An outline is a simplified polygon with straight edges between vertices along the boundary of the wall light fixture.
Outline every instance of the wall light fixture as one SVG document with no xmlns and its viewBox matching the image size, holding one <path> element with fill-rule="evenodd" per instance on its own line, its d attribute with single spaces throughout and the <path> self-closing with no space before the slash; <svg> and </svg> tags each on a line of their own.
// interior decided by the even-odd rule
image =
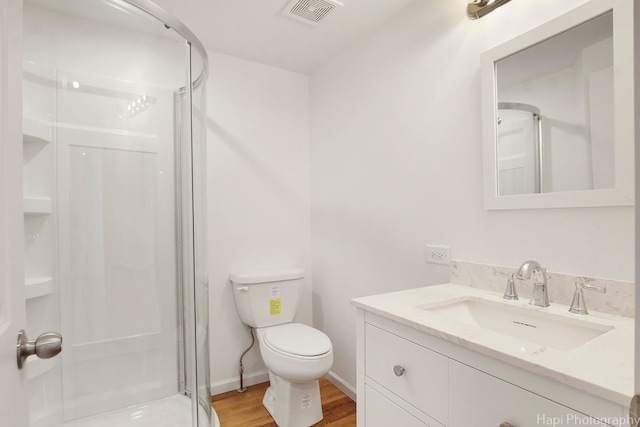
<svg viewBox="0 0 640 427">
<path fill-rule="evenodd" d="M 467 6 L 467 17 L 472 20 L 480 18 L 506 3 L 511 0 L 470 0 Z"/>
</svg>

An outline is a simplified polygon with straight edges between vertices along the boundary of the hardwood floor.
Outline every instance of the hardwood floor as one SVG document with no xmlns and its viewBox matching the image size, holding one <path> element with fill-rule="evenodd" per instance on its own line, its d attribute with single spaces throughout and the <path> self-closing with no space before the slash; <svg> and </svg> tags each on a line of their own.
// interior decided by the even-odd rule
<svg viewBox="0 0 640 427">
<path fill-rule="evenodd" d="M 233 391 L 217 395 L 212 397 L 212 404 L 220 420 L 221 427 L 276 427 L 275 423 L 266 409 L 262 406 L 262 399 L 269 384 L 268 382 L 248 387 L 245 393 Z M 324 418 L 313 427 L 325 426 L 336 427 L 352 427 L 356 425 L 356 403 L 325 379 L 320 379 L 320 391 Z"/>
</svg>

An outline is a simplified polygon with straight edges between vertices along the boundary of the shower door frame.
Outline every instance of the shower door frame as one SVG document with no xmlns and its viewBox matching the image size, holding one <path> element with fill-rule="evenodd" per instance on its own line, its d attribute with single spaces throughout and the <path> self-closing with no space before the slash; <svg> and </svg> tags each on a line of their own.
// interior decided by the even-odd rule
<svg viewBox="0 0 640 427">
<path fill-rule="evenodd" d="M 206 172 L 203 162 L 206 157 L 206 131 L 202 136 L 203 140 L 198 141 L 194 116 L 194 92 L 202 89 L 202 97 L 206 93 L 207 57 L 203 58 L 203 72 L 193 79 L 193 47 L 188 42 L 189 73 L 187 86 L 179 88 L 174 94 L 175 146 L 176 150 L 175 163 L 176 176 L 191 178 L 176 183 L 176 215 L 178 252 L 181 256 L 177 259 L 179 298 L 183 301 L 178 307 L 178 316 L 182 320 L 178 335 L 180 342 L 179 366 L 180 392 L 190 397 L 192 401 L 192 417 L 195 427 L 209 426 L 217 423 L 211 404 L 209 369 L 209 346 L 208 333 L 204 335 L 204 343 L 198 333 L 199 320 L 205 324 L 208 332 L 208 279 L 206 272 L 206 245 L 199 245 L 198 236 L 206 236 L 206 204 L 196 196 L 206 197 L 206 175 L 200 176 Z M 204 313 L 199 308 L 198 299 L 204 297 L 207 309 Z M 200 368 L 206 370 L 204 377 L 206 382 L 202 385 Z M 206 424 L 202 419 L 201 403 L 204 408 L 206 419 Z M 188 125 L 184 121 L 184 116 L 188 117 Z M 200 354 L 200 344 L 205 352 Z"/>
</svg>

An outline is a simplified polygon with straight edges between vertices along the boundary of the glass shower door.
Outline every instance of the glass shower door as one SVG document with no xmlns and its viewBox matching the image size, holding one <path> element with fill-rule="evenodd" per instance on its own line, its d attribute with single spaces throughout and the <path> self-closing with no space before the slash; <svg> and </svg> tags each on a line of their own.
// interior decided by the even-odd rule
<svg viewBox="0 0 640 427">
<path fill-rule="evenodd" d="M 171 90 L 124 83 L 76 72 L 58 69 L 56 145 L 57 149 L 57 195 L 60 325 L 67 344 L 63 355 L 62 382 L 65 420 L 75 419 L 176 394 L 178 381 L 177 358 L 178 291 L 174 160 L 172 119 L 173 94 Z M 148 103 L 145 107 L 130 114 L 128 105 Z"/>
<path fill-rule="evenodd" d="M 94 0 L 27 0 L 25 4 L 25 124 L 50 136 L 30 151 L 38 163 L 48 167 L 24 167 L 34 190 L 31 200 L 47 200 L 47 214 L 34 213 L 25 232 L 26 242 L 32 240 L 33 254 L 24 268 L 33 270 L 32 277 L 47 277 L 48 294 L 38 295 L 27 301 L 27 312 L 33 333 L 58 327 L 64 338 L 64 352 L 44 369 L 35 360 L 30 369 L 31 426 L 96 425 L 97 417 L 112 416 L 111 425 L 128 425 L 134 418 L 149 417 L 144 426 L 211 426 L 208 363 L 208 337 L 204 165 L 204 129 L 196 124 L 204 122 L 205 59 L 192 66 L 192 45 L 168 25 L 138 8 L 137 3 L 152 7 L 148 1 Z M 133 406 L 139 409 L 128 415 L 116 411 Z M 192 97 L 192 80 L 201 79 Z M 161 411 L 144 410 L 159 402 Z M 202 118 L 192 120 L 197 109 Z"/>
</svg>

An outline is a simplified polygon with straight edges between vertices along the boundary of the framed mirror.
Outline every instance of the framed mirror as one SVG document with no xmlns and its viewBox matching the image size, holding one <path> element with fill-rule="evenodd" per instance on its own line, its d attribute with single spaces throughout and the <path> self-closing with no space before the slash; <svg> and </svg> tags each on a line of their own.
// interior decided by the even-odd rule
<svg viewBox="0 0 640 427">
<path fill-rule="evenodd" d="M 486 210 L 612 206 L 634 206 L 634 198 L 633 0 L 593 0 L 576 9 L 484 53 L 481 58 L 482 80 L 484 201 Z"/>
</svg>

